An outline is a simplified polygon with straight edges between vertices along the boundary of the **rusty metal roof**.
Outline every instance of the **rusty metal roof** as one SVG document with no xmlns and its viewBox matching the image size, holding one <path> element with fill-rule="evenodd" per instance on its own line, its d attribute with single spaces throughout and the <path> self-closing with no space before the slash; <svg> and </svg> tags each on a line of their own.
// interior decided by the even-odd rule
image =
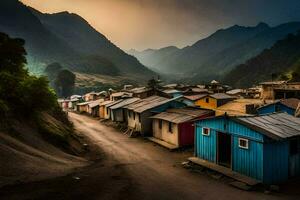
<svg viewBox="0 0 300 200">
<path fill-rule="evenodd" d="M 139 98 L 128 98 L 130 99 L 125 99 L 122 101 L 110 107 L 110 109 L 116 109 L 121 108 L 125 106 L 135 102 L 141 99 Z"/>
<path fill-rule="evenodd" d="M 213 111 L 201 109 L 185 108 L 180 108 L 178 109 L 169 109 L 165 112 L 163 112 L 151 117 L 153 119 L 160 119 L 174 123 L 178 123 L 177 124 L 190 121 L 198 117 L 200 117 L 209 113 Z"/>
<path fill-rule="evenodd" d="M 175 100 L 173 99 L 169 99 L 164 97 L 156 96 L 152 96 L 147 98 L 139 100 L 124 107 L 135 112 L 136 112 L 140 113 L 145 111 L 151 109 L 169 102 Z"/>
<path fill-rule="evenodd" d="M 185 98 L 191 100 L 191 101 L 195 101 L 207 96 L 209 95 L 207 94 L 197 94 L 199 95 L 194 95 L 184 96 Z"/>
</svg>

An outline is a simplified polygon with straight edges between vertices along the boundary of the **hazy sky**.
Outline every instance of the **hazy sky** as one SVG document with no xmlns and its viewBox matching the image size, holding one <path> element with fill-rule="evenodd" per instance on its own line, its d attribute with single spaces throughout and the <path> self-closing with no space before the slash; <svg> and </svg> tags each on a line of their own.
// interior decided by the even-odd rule
<svg viewBox="0 0 300 200">
<path fill-rule="evenodd" d="M 234 24 L 245 25 L 252 26 L 262 21 L 274 25 L 290 21 L 300 21 L 300 0 L 21 0 L 26 4 L 31 6 L 43 12 L 52 13 L 66 10 L 80 15 L 99 31 L 118 46 L 126 50 L 132 48 L 138 49 L 155 48 L 171 45 L 175 45 L 181 47 L 192 44 L 198 40 L 214 32 L 220 28 L 225 28 Z"/>
</svg>

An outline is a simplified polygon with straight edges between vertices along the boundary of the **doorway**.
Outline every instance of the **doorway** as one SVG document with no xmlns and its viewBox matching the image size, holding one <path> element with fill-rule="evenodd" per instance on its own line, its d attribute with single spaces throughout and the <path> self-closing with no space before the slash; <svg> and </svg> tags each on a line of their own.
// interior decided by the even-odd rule
<svg viewBox="0 0 300 200">
<path fill-rule="evenodd" d="M 226 133 L 218 132 L 217 145 L 217 163 L 222 166 L 226 167 L 231 168 L 232 152 L 232 142 L 231 135 Z"/>
</svg>

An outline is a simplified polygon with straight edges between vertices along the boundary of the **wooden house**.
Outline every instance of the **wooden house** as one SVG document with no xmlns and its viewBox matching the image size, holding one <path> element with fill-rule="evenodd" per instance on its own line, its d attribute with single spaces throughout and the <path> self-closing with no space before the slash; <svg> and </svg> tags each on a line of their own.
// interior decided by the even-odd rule
<svg viewBox="0 0 300 200">
<path fill-rule="evenodd" d="M 117 93 L 112 93 L 110 96 L 110 100 L 113 101 L 118 101 L 118 100 L 132 97 L 132 93 L 124 92 L 115 92 Z"/>
<path fill-rule="evenodd" d="M 128 128 L 135 132 L 138 132 L 142 134 L 142 136 L 151 136 L 152 134 L 152 120 L 150 117 L 157 113 L 162 112 L 170 108 L 176 108 L 183 107 L 187 106 L 183 103 L 177 101 L 177 98 L 170 99 L 162 97 L 156 96 L 152 96 L 145 99 L 142 99 L 126 106 L 123 108 L 126 109 L 127 115 L 127 120 Z"/>
<path fill-rule="evenodd" d="M 218 107 L 215 109 L 215 115 L 218 116 L 226 114 L 230 116 L 243 116 L 256 115 L 257 113 L 257 108 L 264 105 L 266 103 L 262 100 L 258 99 L 237 99 L 223 105 L 223 106 Z"/>
<path fill-rule="evenodd" d="M 115 105 L 123 101 L 123 99 L 118 99 L 120 100 L 112 101 L 110 102 L 112 103 L 105 104 L 103 110 L 104 108 L 104 119 L 111 119 L 111 112 L 110 107 Z"/>
<path fill-rule="evenodd" d="M 300 100 L 295 98 L 291 98 L 289 99 L 285 99 L 277 101 L 274 102 L 260 107 L 260 108 L 257 109 L 257 112 L 260 114 L 265 114 L 277 112 L 285 112 L 289 114 L 294 116 L 296 112 L 296 110 L 300 102 Z"/>
<path fill-rule="evenodd" d="M 105 102 L 100 103 L 99 108 L 99 116 L 101 119 L 105 119 L 106 117 L 107 114 L 108 116 L 108 110 L 106 109 L 106 105 L 110 104 L 113 102 L 109 100 L 107 101 L 103 101 Z"/>
<path fill-rule="evenodd" d="M 129 99 L 125 99 L 114 105 L 108 108 L 110 113 L 110 117 L 112 121 L 117 122 L 127 122 L 127 109 L 122 108 L 132 103 L 136 102 L 141 99 L 139 98 L 127 98 Z"/>
<path fill-rule="evenodd" d="M 200 120 L 195 123 L 195 155 L 198 160 L 211 163 L 211 168 L 217 165 L 219 169 L 223 167 L 223 171 L 236 172 L 259 182 L 266 184 L 277 184 L 285 181 L 292 177 L 300 176 L 300 119 L 284 113 L 274 113 L 268 115 L 244 117 L 236 117 L 222 116 L 204 119 Z"/>
<path fill-rule="evenodd" d="M 261 94 L 261 98 L 267 100 L 285 99 L 290 98 L 300 98 L 300 82 L 296 82 L 278 81 L 275 81 L 271 82 L 266 82 L 260 83 L 261 88 L 262 86 Z"/>
<path fill-rule="evenodd" d="M 154 95 L 155 92 L 154 89 L 150 88 L 142 87 L 138 88 L 135 88 L 130 90 L 129 92 L 132 93 L 132 97 L 134 97 L 142 99 L 149 97 L 153 95 Z"/>
<path fill-rule="evenodd" d="M 91 102 L 89 102 L 88 107 L 88 112 L 91 116 L 95 117 L 99 117 L 100 103 L 104 102 L 104 100 L 103 99 L 99 99 Z"/>
<path fill-rule="evenodd" d="M 200 99 L 202 99 L 202 98 L 207 96 L 209 94 L 200 94 L 196 95 L 192 95 L 184 96 L 183 97 L 182 99 L 184 103 L 186 103 L 186 105 L 191 106 L 196 106 L 196 102 Z"/>
<path fill-rule="evenodd" d="M 81 100 L 77 98 L 73 98 L 69 100 L 68 105 L 68 109 L 74 110 L 75 109 L 77 104 L 81 102 Z"/>
<path fill-rule="evenodd" d="M 216 94 L 212 94 L 204 96 L 199 99 L 195 102 L 195 105 L 201 107 L 199 108 L 212 109 L 216 109 L 216 108 L 221 106 L 237 98 L 228 95 L 224 93 L 214 93 Z"/>
<path fill-rule="evenodd" d="M 91 102 L 81 102 L 83 103 L 78 103 L 76 106 L 76 111 L 82 113 L 88 113 L 88 104 Z"/>
<path fill-rule="evenodd" d="M 173 149 L 185 146 L 189 146 L 194 145 L 194 121 L 192 120 L 213 116 L 215 112 L 208 110 L 191 108 L 187 107 L 187 108 L 172 109 L 168 109 L 167 111 L 160 113 L 151 117 L 153 120 L 152 126 L 153 132 L 153 137 L 152 141 L 157 142 L 161 144 L 167 143 L 166 147 L 171 147 Z"/>
</svg>

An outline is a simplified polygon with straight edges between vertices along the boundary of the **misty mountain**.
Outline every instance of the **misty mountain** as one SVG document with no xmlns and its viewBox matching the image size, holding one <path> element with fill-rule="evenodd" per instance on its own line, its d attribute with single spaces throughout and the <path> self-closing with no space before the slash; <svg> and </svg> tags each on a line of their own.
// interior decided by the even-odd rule
<svg viewBox="0 0 300 200">
<path fill-rule="evenodd" d="M 201 80 L 203 81 L 222 77 L 224 73 L 228 72 L 236 66 L 257 55 L 267 48 L 271 47 L 277 40 L 284 38 L 287 34 L 295 32 L 300 29 L 300 23 L 296 22 L 279 25 L 275 27 L 271 27 L 264 23 L 260 23 L 254 27 L 245 27 L 236 25 L 228 28 L 219 30 L 210 36 L 197 42 L 191 46 L 187 46 L 187 47 L 166 53 L 160 54 L 160 49 L 150 53 L 147 51 L 136 53 L 132 52 L 142 63 L 154 70 L 157 70 L 161 73 L 171 73 L 179 78 L 192 82 Z"/>
<path fill-rule="evenodd" d="M 237 66 L 225 76 L 224 81 L 227 83 L 237 87 L 249 87 L 260 82 L 265 81 L 270 81 L 275 79 L 280 80 L 285 80 L 300 81 L 300 33 L 299 31 L 296 35 L 290 34 L 285 38 L 277 42 L 269 49 L 264 50 L 264 51 L 255 57 L 250 59 L 243 64 Z"/>
<path fill-rule="evenodd" d="M 0 5 L 0 31 L 8 34 L 14 37 L 19 37 L 25 39 L 26 45 L 28 64 L 29 71 L 38 74 L 42 73 L 46 65 L 55 62 L 59 62 L 65 67 L 73 71 L 79 72 L 112 75 L 130 75 L 131 77 L 150 78 L 154 73 L 145 67 L 134 57 L 127 54 L 113 44 L 104 36 L 91 27 L 84 19 L 77 15 L 65 12 L 54 14 L 44 14 L 26 6 L 17 0 L 1 0 Z"/>
</svg>

